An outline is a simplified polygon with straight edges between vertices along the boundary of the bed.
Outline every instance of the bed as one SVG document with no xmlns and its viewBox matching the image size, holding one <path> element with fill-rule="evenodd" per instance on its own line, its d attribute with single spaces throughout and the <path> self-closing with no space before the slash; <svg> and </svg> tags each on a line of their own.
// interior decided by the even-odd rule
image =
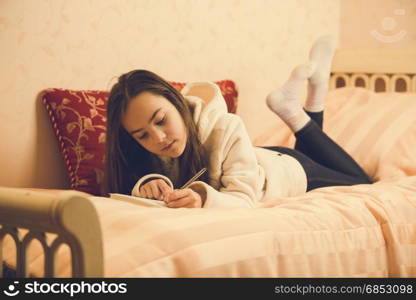
<svg viewBox="0 0 416 300">
<path fill-rule="evenodd" d="M 416 277 L 416 159 L 413 154 L 416 143 L 416 67 L 406 63 L 389 63 L 398 55 L 388 54 L 385 60 L 374 60 L 374 53 L 338 52 L 334 61 L 327 100 L 324 129 L 356 159 L 376 182 L 370 185 L 340 186 L 317 189 L 300 196 L 271 199 L 252 209 L 175 209 L 147 207 L 95 195 L 85 184 L 89 179 L 74 176 L 89 161 L 78 155 L 78 164 L 70 162 L 71 152 L 63 153 L 73 186 L 86 187 L 69 190 L 57 190 L 0 188 L 0 220 L 1 262 L 18 277 L 294 277 Z M 252 141 L 257 146 L 274 145 L 293 146 L 294 138 L 282 123 Z M 94 101 L 95 116 L 102 112 L 99 101 Z M 85 121 L 92 132 L 100 128 Z M 231 112 L 235 107 L 235 102 L 227 102 Z M 60 144 L 64 149 L 66 140 L 61 135 Z M 101 174 L 97 169 L 93 178 L 100 178 Z M 65 127 L 74 131 L 69 122 Z M 221 88 L 232 90 L 229 85 Z"/>
</svg>

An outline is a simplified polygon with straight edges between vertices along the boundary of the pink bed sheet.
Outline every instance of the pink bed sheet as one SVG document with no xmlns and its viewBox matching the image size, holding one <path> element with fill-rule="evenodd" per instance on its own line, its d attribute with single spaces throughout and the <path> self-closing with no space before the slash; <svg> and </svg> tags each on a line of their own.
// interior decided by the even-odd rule
<svg viewBox="0 0 416 300">
<path fill-rule="evenodd" d="M 121 201 L 100 197 L 89 197 L 97 210 L 102 226 L 104 245 L 104 268 L 106 277 L 416 277 L 416 175 L 399 179 L 388 180 L 370 185 L 322 188 L 298 197 L 274 199 L 255 209 L 187 209 L 147 208 Z M 42 276 L 43 259 L 38 248 L 34 247 L 29 257 L 29 269 L 34 276 Z M 70 268 L 67 249 L 63 249 L 58 256 L 58 275 L 70 276 Z M 9 265 L 13 266 L 13 254 L 11 242 L 5 241 L 4 258 Z"/>
</svg>

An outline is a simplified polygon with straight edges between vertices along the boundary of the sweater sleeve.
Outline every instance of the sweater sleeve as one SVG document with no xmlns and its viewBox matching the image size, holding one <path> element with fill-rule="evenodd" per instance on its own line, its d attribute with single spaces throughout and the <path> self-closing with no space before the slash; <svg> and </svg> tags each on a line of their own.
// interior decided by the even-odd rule
<svg viewBox="0 0 416 300">
<path fill-rule="evenodd" d="M 214 144 L 212 153 L 215 157 L 209 159 L 219 160 L 220 170 L 221 174 L 220 177 L 219 188 L 217 189 L 203 182 L 198 181 L 193 183 L 188 187 L 205 196 L 204 208 L 213 208 L 220 207 L 225 208 L 248 207 L 254 207 L 261 195 L 265 178 L 264 171 L 258 164 L 253 146 L 242 121 L 237 115 L 226 114 L 226 125 L 217 131 L 212 142 Z"/>
<path fill-rule="evenodd" d="M 132 189 L 131 194 L 133 196 L 141 197 L 140 196 L 140 188 L 142 184 L 153 179 L 161 179 L 165 180 L 168 185 L 173 189 L 173 184 L 169 178 L 163 175 L 154 173 L 153 174 L 149 174 L 142 177 L 138 180 Z"/>
</svg>

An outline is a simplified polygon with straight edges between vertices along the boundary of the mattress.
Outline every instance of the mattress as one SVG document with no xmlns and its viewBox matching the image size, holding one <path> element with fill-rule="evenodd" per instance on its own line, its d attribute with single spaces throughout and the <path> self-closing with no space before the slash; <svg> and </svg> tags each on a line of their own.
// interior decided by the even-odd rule
<svg viewBox="0 0 416 300">
<path fill-rule="evenodd" d="M 101 222 L 104 245 L 104 267 L 105 277 L 412 277 L 416 276 L 416 175 L 403 178 L 388 180 L 370 185 L 342 186 L 321 188 L 297 197 L 273 199 L 253 209 L 174 209 L 159 207 L 144 207 L 123 201 L 100 197 L 89 197 L 96 208 Z M 43 261 L 40 245 L 35 244 L 30 249 L 28 264 L 31 275 L 41 278 Z M 68 248 L 63 248 L 58 253 L 58 276 L 63 277 L 70 276 L 71 269 Z M 7 264 L 14 267 L 13 242 L 5 239 L 4 258 Z"/>
</svg>

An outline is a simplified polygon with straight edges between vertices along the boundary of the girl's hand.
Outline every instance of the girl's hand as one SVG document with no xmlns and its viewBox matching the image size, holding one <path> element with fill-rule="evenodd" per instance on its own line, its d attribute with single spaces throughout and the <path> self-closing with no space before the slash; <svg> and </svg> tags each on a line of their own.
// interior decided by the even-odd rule
<svg viewBox="0 0 416 300">
<path fill-rule="evenodd" d="M 189 188 L 184 188 L 186 189 L 178 189 L 174 190 L 167 195 L 164 199 L 168 207 L 173 208 L 201 208 L 202 206 L 202 200 L 200 195 L 196 192 Z"/>
<path fill-rule="evenodd" d="M 168 195 L 172 190 L 172 188 L 162 179 L 156 179 L 148 182 L 144 184 L 140 187 L 140 197 L 152 199 L 163 200 L 163 195 Z"/>
</svg>

